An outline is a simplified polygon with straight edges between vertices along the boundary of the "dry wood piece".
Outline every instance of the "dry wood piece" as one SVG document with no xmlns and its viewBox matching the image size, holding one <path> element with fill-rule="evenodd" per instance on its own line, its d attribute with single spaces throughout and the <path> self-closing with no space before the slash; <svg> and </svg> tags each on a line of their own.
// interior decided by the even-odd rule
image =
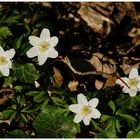
<svg viewBox="0 0 140 140">
<path fill-rule="evenodd" d="M 71 92 L 79 90 L 77 88 L 78 84 L 79 85 L 78 81 L 70 81 L 68 85 L 68 87 Z"/>
<path fill-rule="evenodd" d="M 92 8 L 93 7 L 87 6 L 81 6 L 81 7 L 78 11 L 78 15 L 79 13 L 81 17 L 88 25 L 89 26 L 96 32 L 104 36 L 108 35 L 110 33 L 111 29 L 111 24 L 113 24 L 113 21 L 109 18 L 103 15 L 97 11 Z"/>
<path fill-rule="evenodd" d="M 136 13 L 134 4 L 129 2 L 124 3 L 126 2 L 121 2 L 119 3 L 115 3 L 115 6 L 118 12 L 114 15 L 114 17 L 118 24 L 119 23 L 120 24 L 122 20 L 123 20 L 126 15 L 130 17 L 132 20 L 137 21 L 136 17 Z"/>
<path fill-rule="evenodd" d="M 0 94 L 3 94 L 2 98 L 0 98 L 0 105 L 3 104 L 8 100 L 13 98 L 14 96 L 14 91 L 11 89 L 0 89 Z"/>
<path fill-rule="evenodd" d="M 54 72 L 54 76 L 53 85 L 57 87 L 60 87 L 62 84 L 64 79 L 63 78 L 59 70 L 60 69 L 58 69 L 54 67 L 53 68 Z"/>
<path fill-rule="evenodd" d="M 98 71 L 109 74 L 112 74 L 116 72 L 115 62 L 111 59 L 107 58 L 105 59 L 108 59 L 108 63 L 106 63 L 102 64 L 100 60 L 100 59 L 104 61 L 104 57 L 103 54 L 99 53 L 94 53 L 91 59 L 90 58 L 90 63 L 95 67 L 96 71 Z"/>
</svg>

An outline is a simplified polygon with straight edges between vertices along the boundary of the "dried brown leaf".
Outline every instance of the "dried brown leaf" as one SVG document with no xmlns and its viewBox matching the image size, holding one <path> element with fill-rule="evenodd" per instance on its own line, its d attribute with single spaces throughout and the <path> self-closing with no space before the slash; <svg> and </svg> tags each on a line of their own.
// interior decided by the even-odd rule
<svg viewBox="0 0 140 140">
<path fill-rule="evenodd" d="M 97 80 L 95 80 L 95 86 L 97 90 L 99 90 L 103 87 L 104 83 L 104 82 Z"/>
<path fill-rule="evenodd" d="M 79 90 L 77 88 L 78 84 L 79 85 L 78 81 L 70 81 L 68 85 L 68 87 L 71 92 Z"/>
<path fill-rule="evenodd" d="M 62 76 L 60 71 L 58 71 L 60 70 L 54 67 L 53 68 L 54 72 L 54 76 L 52 77 L 54 77 L 53 84 L 55 86 L 60 87 L 63 83 L 64 80 Z"/>
<path fill-rule="evenodd" d="M 117 84 L 115 83 L 118 78 L 114 76 L 110 76 L 106 81 L 105 86 L 104 84 L 104 88 L 109 87 L 113 87 Z"/>
<path fill-rule="evenodd" d="M 100 13 L 89 6 L 81 6 L 81 7 L 78 11 L 78 13 L 81 17 L 88 25 L 89 26 L 96 32 L 104 36 L 108 35 L 109 34 L 111 30 L 110 27 L 111 29 L 110 25 L 113 24 L 113 21 L 109 18 Z M 106 26 L 104 26 L 105 24 L 104 25 L 105 21 L 107 23 Z"/>
</svg>

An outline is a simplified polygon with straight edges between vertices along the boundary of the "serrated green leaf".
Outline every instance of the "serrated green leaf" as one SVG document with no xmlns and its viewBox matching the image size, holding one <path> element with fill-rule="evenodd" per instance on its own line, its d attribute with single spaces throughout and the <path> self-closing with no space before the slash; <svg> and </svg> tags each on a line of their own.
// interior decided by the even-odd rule
<svg viewBox="0 0 140 140">
<path fill-rule="evenodd" d="M 7 37 L 12 35 L 12 34 L 9 28 L 5 26 L 4 27 L 0 27 L 0 39 L 7 38 Z"/>
<path fill-rule="evenodd" d="M 21 81 L 25 83 L 35 83 L 33 82 L 39 78 L 39 75 L 36 70 L 33 64 L 29 63 L 27 63 L 23 65 L 15 64 L 13 66 L 14 75 Z"/>
<path fill-rule="evenodd" d="M 97 133 L 95 137 L 96 138 L 117 138 L 117 137 L 113 132 L 109 131 L 102 131 L 98 133 Z"/>
<path fill-rule="evenodd" d="M 129 131 L 127 134 L 127 138 L 140 138 L 140 131 Z"/>
<path fill-rule="evenodd" d="M 107 131 L 109 131 L 115 134 L 117 133 L 116 126 L 116 121 L 114 117 L 110 117 L 107 121 L 107 125 L 105 129 Z"/>
<path fill-rule="evenodd" d="M 112 110 L 114 114 L 116 108 L 115 107 L 115 103 L 111 100 L 108 104 L 108 105 Z"/>
<path fill-rule="evenodd" d="M 105 122 L 108 118 L 109 119 L 110 116 L 108 115 L 103 115 L 105 114 L 101 115 L 101 122 Z"/>
<path fill-rule="evenodd" d="M 9 118 L 14 111 L 13 109 L 8 109 L 3 111 L 3 116 L 4 114 L 5 118 Z"/>
<path fill-rule="evenodd" d="M 29 137 L 24 131 L 17 129 L 16 130 L 10 131 L 4 136 L 7 138 L 29 138 Z"/>
<path fill-rule="evenodd" d="M 33 126 L 37 133 L 38 137 L 51 138 L 74 138 L 77 132 L 76 127 L 73 121 L 73 117 L 69 116 L 63 116 L 65 115 L 59 112 L 58 113 L 58 108 L 53 106 L 49 106 L 49 105 L 38 115 L 33 123 Z"/>
</svg>

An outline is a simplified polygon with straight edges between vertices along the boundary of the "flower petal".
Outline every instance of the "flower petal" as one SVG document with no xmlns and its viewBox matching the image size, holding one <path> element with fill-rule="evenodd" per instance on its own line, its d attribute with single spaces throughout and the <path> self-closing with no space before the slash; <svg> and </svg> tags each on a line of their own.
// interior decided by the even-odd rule
<svg viewBox="0 0 140 140">
<path fill-rule="evenodd" d="M 8 61 L 8 67 L 11 68 L 12 68 L 12 63 L 9 59 Z"/>
<path fill-rule="evenodd" d="M 83 94 L 78 94 L 77 98 L 78 102 L 78 104 L 85 105 L 89 104 L 88 103 L 87 99 L 86 98 Z"/>
<path fill-rule="evenodd" d="M 122 86 L 126 86 L 129 81 L 130 80 L 126 77 L 122 77 L 122 78 L 116 80 L 116 84 L 118 84 Z M 120 79 L 121 79 L 121 80 L 120 81 Z"/>
<path fill-rule="evenodd" d="M 4 53 L 4 49 L 0 46 L 0 54 L 3 54 Z"/>
<path fill-rule="evenodd" d="M 8 65 L 2 65 L 4 66 L 0 66 L 0 69 L 1 73 L 5 76 L 9 76 L 9 72 L 10 73 Z"/>
<path fill-rule="evenodd" d="M 137 87 L 140 92 L 140 82 L 139 80 Z"/>
<path fill-rule="evenodd" d="M 88 115 L 84 117 L 83 120 L 83 121 L 85 125 L 89 125 L 90 124 L 91 116 L 92 115 Z"/>
<path fill-rule="evenodd" d="M 29 36 L 29 42 L 32 46 L 37 47 L 40 42 L 42 41 L 39 37 L 35 36 Z"/>
<path fill-rule="evenodd" d="M 100 118 L 101 114 L 97 109 L 93 109 L 91 113 L 91 117 L 97 119 L 95 118 Z"/>
<path fill-rule="evenodd" d="M 54 58 L 58 57 L 58 53 L 57 50 L 53 49 L 55 48 L 50 48 L 48 51 L 48 57 L 50 58 Z"/>
<path fill-rule="evenodd" d="M 76 114 L 74 120 L 75 123 L 79 123 L 83 118 L 83 115 L 79 114 Z"/>
<path fill-rule="evenodd" d="M 35 47 L 33 47 L 29 49 L 26 53 L 26 55 L 30 58 L 34 58 L 32 57 L 38 56 L 38 49 Z"/>
<path fill-rule="evenodd" d="M 58 37 L 54 36 L 50 38 L 50 43 L 51 47 L 53 47 L 57 45 L 58 41 Z"/>
<path fill-rule="evenodd" d="M 42 40 L 46 40 L 50 39 L 50 31 L 46 28 L 44 28 L 41 33 L 40 36 L 40 37 Z"/>
<path fill-rule="evenodd" d="M 137 78 L 138 76 L 138 72 L 137 68 L 132 68 L 132 69 L 129 74 L 129 78 L 131 79 L 132 78 Z"/>
<path fill-rule="evenodd" d="M 130 91 L 130 89 L 126 86 L 124 86 L 122 91 L 125 93 L 129 93 Z"/>
<path fill-rule="evenodd" d="M 7 50 L 5 53 L 5 56 L 10 59 L 12 59 L 13 58 L 15 54 L 15 50 L 13 49 L 9 49 L 11 50 Z"/>
<path fill-rule="evenodd" d="M 78 104 L 74 104 L 69 106 L 69 110 L 75 113 L 79 113 L 82 106 Z"/>
<path fill-rule="evenodd" d="M 97 98 L 94 98 L 90 100 L 88 104 L 94 108 L 98 105 L 99 101 Z"/>
<path fill-rule="evenodd" d="M 39 65 L 43 65 L 47 59 L 48 57 L 47 53 L 44 54 L 42 53 L 38 55 L 38 57 Z"/>
<path fill-rule="evenodd" d="M 137 92 L 136 90 L 130 90 L 129 94 L 131 97 L 136 96 Z"/>
</svg>

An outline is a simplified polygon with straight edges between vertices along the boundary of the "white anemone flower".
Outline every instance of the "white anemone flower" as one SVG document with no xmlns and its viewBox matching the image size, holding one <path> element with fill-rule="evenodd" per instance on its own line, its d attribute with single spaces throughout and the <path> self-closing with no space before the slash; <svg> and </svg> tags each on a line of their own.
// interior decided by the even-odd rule
<svg viewBox="0 0 140 140">
<path fill-rule="evenodd" d="M 44 28 L 41 33 L 40 36 L 41 37 L 33 36 L 29 36 L 29 42 L 33 47 L 29 49 L 26 53 L 29 58 L 32 58 L 38 56 L 39 65 L 43 65 L 47 59 L 48 58 L 56 58 L 58 55 L 58 53 L 54 47 L 57 45 L 58 41 L 58 37 L 55 36 L 51 37 L 50 36 L 50 31 L 48 29 Z"/>
<path fill-rule="evenodd" d="M 1 73 L 5 76 L 9 76 L 10 72 L 10 70 L 8 69 L 12 68 L 12 64 L 11 60 L 14 56 L 15 54 L 15 50 L 13 49 L 9 49 L 11 50 L 4 51 L 4 50 L 0 45 L 0 69 Z"/>
<path fill-rule="evenodd" d="M 123 92 L 126 93 L 130 93 L 128 94 L 132 97 L 136 95 L 139 90 L 140 92 L 140 75 L 139 77 L 137 68 L 132 68 L 132 69 L 129 74 L 128 79 L 127 77 L 123 77 L 119 79 L 115 80 L 117 81 L 115 82 L 123 87 Z"/>
<path fill-rule="evenodd" d="M 75 123 L 78 123 L 82 121 L 82 119 L 85 125 L 89 125 L 90 123 L 91 118 L 98 119 L 96 118 L 100 118 L 101 114 L 96 108 L 99 102 L 100 101 L 96 98 L 94 98 L 89 101 L 87 101 L 86 97 L 82 94 L 80 94 L 77 96 L 78 104 L 73 104 L 69 106 L 69 110 L 75 113 L 76 113 L 74 120 Z"/>
</svg>

